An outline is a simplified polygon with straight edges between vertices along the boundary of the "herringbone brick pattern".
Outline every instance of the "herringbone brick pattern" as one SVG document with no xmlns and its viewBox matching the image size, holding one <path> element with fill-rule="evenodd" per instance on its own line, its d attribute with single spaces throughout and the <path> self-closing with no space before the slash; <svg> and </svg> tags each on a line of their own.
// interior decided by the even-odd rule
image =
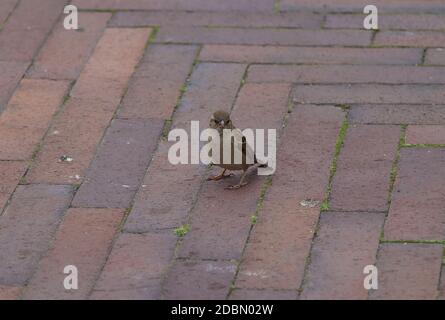
<svg viewBox="0 0 445 320">
<path fill-rule="evenodd" d="M 445 6 L 444 0 L 374 0 L 379 10 L 379 31 L 363 29 L 365 0 L 164 0 L 1 0 L 0 5 L 0 299 L 433 299 L 445 297 L 444 265 L 445 223 Z M 279 139 L 276 173 L 269 177 L 252 175 L 247 186 L 235 191 L 223 189 L 237 177 L 218 182 L 205 180 L 215 170 L 202 165 L 172 165 L 167 161 L 169 128 L 190 128 L 190 121 L 197 120 L 206 125 L 212 112 L 225 109 L 240 128 L 277 128 Z M 63 6 L 70 3 L 78 6 L 80 30 L 63 29 Z M 63 284 L 65 265 L 76 265 L 79 273 L 79 290 L 65 290 Z M 378 266 L 379 289 L 367 291 L 363 285 L 365 265 Z"/>
</svg>

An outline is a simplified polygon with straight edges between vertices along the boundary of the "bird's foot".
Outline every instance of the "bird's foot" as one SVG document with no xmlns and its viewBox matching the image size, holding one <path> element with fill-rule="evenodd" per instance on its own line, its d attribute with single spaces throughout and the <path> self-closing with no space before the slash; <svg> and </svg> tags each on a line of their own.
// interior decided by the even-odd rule
<svg viewBox="0 0 445 320">
<path fill-rule="evenodd" d="M 238 189 L 248 184 L 249 183 L 245 182 L 244 183 L 233 185 L 232 185 L 225 187 L 225 189 L 230 190 Z"/>
<path fill-rule="evenodd" d="M 231 173 L 227 175 L 222 174 L 214 176 L 211 176 L 207 178 L 207 181 L 216 181 L 226 178 L 230 177 L 234 175 L 235 174 Z"/>
</svg>

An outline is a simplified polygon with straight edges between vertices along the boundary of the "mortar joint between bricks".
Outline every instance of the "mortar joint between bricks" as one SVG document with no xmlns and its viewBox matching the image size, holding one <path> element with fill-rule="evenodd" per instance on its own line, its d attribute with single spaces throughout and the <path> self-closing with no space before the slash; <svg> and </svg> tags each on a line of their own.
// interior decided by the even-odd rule
<svg viewBox="0 0 445 320">
<path fill-rule="evenodd" d="M 268 176 L 265 180 L 262 186 L 258 200 L 255 212 L 251 217 L 251 225 L 249 230 L 247 236 L 244 246 L 242 250 L 241 257 L 237 265 L 236 271 L 225 299 L 228 299 L 236 287 L 236 282 L 241 266 L 243 259 L 244 254 L 248 244 L 253 230 L 257 222 L 258 217 L 263 207 L 264 200 L 267 193 L 272 184 L 273 176 Z M 287 102 L 288 109 L 284 114 L 281 122 L 281 126 L 279 129 L 278 139 L 279 141 L 287 125 L 287 121 L 290 113 L 293 111 L 292 92 L 292 86 L 289 91 Z"/>
<path fill-rule="evenodd" d="M 173 118 L 177 109 L 178 109 L 182 102 L 184 95 L 187 91 L 189 81 L 194 70 L 195 70 L 196 66 L 199 62 L 199 56 L 202 49 L 202 45 L 199 45 L 197 48 L 196 54 L 193 60 L 192 64 L 184 82 L 182 85 L 174 107 L 172 112 L 170 118 L 165 120 L 164 125 L 162 132 L 161 138 L 165 141 L 168 137 L 168 134 L 172 125 L 173 121 Z"/>
<path fill-rule="evenodd" d="M 345 117 L 339 131 L 336 142 L 334 154 L 330 168 L 330 172 L 328 181 L 328 185 L 325 192 L 325 197 L 320 206 L 320 212 L 324 212 L 329 210 L 329 204 L 332 188 L 334 178 L 336 173 L 337 165 L 338 158 L 342 149 L 347 131 L 349 127 L 348 115 L 349 113 L 349 107 L 344 107 L 345 105 L 338 105 L 345 113 Z"/>
</svg>

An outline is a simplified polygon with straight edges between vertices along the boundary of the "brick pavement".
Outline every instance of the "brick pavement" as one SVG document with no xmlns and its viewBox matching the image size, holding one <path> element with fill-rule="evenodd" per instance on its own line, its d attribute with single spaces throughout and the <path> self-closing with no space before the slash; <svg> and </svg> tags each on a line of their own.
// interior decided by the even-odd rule
<svg viewBox="0 0 445 320">
<path fill-rule="evenodd" d="M 379 32 L 364 30 L 362 10 L 367 1 L 345 0 L 167 0 L 163 1 L 141 0 L 3 0 L 0 4 L 0 299 L 443 299 L 445 295 L 444 265 L 445 225 L 445 3 L 441 0 L 375 0 L 379 13 Z M 270 177 L 249 175 L 250 185 L 233 192 L 223 188 L 237 178 L 216 182 L 204 180 L 215 170 L 202 165 L 173 165 L 168 162 L 168 128 L 190 128 L 191 119 L 207 125 L 210 114 L 217 109 L 229 111 L 239 128 L 276 128 L 279 134 L 277 171 Z M 79 7 L 80 31 L 63 29 L 63 5 L 70 3 Z M 79 290 L 66 290 L 63 286 L 65 265 L 78 266 Z M 363 286 L 365 265 L 378 267 L 379 289 L 366 290 Z M 174 232 L 182 226 L 185 234 Z"/>
</svg>

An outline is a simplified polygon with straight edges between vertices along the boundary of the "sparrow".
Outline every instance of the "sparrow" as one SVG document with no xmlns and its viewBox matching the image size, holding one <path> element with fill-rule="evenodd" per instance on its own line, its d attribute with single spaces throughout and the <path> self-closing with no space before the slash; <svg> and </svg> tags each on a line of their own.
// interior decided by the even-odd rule
<svg viewBox="0 0 445 320">
<path fill-rule="evenodd" d="M 263 164 L 260 164 L 257 160 L 253 152 L 252 148 L 248 145 L 247 140 L 240 130 L 234 126 L 228 112 L 222 111 L 215 111 L 210 119 L 209 127 L 218 131 L 220 138 L 220 150 L 219 159 L 216 159 L 216 155 L 211 154 L 211 157 L 215 160 L 211 163 L 224 169 L 221 174 L 209 177 L 207 180 L 217 181 L 224 178 L 232 176 L 233 174 L 224 175 L 227 170 L 242 170 L 243 173 L 238 184 L 226 187 L 226 189 L 238 189 L 248 184 L 244 181 L 249 168 L 254 167 L 263 167 L 267 165 Z M 231 159 L 230 163 L 223 163 L 223 147 L 225 140 L 230 139 L 231 141 L 227 141 L 231 146 Z M 235 163 L 234 158 L 235 148 L 242 153 L 242 159 L 241 163 Z M 228 129 L 232 130 L 233 139 L 228 134 L 224 139 L 224 129 Z M 253 161 L 247 161 L 247 160 L 253 156 Z"/>
</svg>

